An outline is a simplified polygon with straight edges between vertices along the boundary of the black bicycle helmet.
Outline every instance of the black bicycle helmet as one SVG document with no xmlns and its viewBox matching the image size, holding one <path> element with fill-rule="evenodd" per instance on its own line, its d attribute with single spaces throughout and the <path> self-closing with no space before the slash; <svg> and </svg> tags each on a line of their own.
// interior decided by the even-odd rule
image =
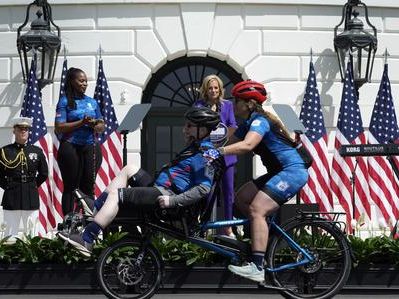
<svg viewBox="0 0 399 299">
<path fill-rule="evenodd" d="M 211 130 L 215 129 L 220 122 L 220 118 L 219 113 L 216 112 L 206 107 L 191 107 L 193 108 L 189 108 L 185 114 L 185 118 L 200 127 L 205 127 Z"/>
</svg>

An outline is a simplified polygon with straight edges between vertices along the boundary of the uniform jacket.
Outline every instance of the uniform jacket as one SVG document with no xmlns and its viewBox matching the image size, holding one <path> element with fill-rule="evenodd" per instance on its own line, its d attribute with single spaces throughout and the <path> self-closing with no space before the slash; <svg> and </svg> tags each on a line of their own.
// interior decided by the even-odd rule
<svg viewBox="0 0 399 299">
<path fill-rule="evenodd" d="M 0 152 L 0 159 L 2 163 L 0 163 L 0 186 L 4 191 L 2 202 L 3 209 L 8 210 L 34 210 L 39 209 L 39 200 L 38 187 L 48 178 L 48 165 L 44 153 L 39 147 L 32 145 L 22 145 L 15 143 L 4 146 Z M 8 168 L 2 164 L 7 164 L 5 158 L 9 161 L 13 161 L 22 148 L 23 148 L 27 163 L 27 167 L 20 164 L 14 168 Z M 3 158 L 3 151 L 5 156 Z"/>
</svg>

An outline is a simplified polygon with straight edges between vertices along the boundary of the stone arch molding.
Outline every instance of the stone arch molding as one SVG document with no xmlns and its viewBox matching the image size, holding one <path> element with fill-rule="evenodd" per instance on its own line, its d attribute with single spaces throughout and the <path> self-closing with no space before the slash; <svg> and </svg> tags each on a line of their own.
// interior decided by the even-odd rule
<svg viewBox="0 0 399 299">
<path fill-rule="evenodd" d="M 262 42 L 262 35 L 260 30 L 245 30 L 244 25 L 241 5 L 192 4 L 166 4 L 154 6 L 152 28 L 144 29 L 136 29 L 135 34 L 135 55 L 150 71 L 141 85 L 143 89 L 153 73 L 160 69 L 168 61 L 184 56 L 210 56 L 225 62 L 245 77 L 245 67 L 261 54 Z"/>
</svg>

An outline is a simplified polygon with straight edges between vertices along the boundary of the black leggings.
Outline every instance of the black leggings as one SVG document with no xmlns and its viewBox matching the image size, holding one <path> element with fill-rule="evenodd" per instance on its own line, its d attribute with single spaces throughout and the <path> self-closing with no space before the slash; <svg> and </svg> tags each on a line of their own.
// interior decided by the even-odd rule
<svg viewBox="0 0 399 299">
<path fill-rule="evenodd" d="M 100 145 L 96 143 L 95 145 L 81 145 L 73 144 L 65 141 L 60 144 L 58 155 L 58 163 L 61 173 L 63 182 L 64 190 L 62 197 L 62 208 L 64 216 L 72 211 L 74 203 L 72 196 L 73 191 L 78 188 L 84 193 L 93 197 L 94 195 L 94 185 L 95 181 L 94 170 L 96 175 L 101 165 L 102 159 L 102 155 Z M 95 147 L 95 157 L 93 153 Z M 94 167 L 94 162 L 95 164 L 95 170 Z"/>
</svg>

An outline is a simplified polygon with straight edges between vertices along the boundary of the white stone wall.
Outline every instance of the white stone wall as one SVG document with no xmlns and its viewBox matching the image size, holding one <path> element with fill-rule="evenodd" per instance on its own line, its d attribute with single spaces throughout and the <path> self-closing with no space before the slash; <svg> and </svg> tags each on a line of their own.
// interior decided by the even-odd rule
<svg viewBox="0 0 399 299">
<path fill-rule="evenodd" d="M 181 56 L 212 56 L 224 61 L 248 78 L 264 82 L 271 97 L 271 103 L 285 103 L 291 105 L 299 112 L 308 73 L 311 47 L 329 138 L 329 148 L 332 153 L 334 136 L 342 90 L 336 56 L 333 47 L 333 29 L 340 21 L 344 1 L 317 1 L 247 1 L 246 5 L 238 1 L 151 1 L 82 1 L 51 1 L 55 23 L 62 29 L 62 40 L 67 50 L 68 65 L 85 69 L 90 81 L 87 95 L 93 94 L 98 63 L 98 49 L 101 44 L 104 66 L 119 121 L 123 118 L 130 106 L 141 102 L 141 95 L 152 74 L 167 62 Z M 10 120 L 19 113 L 24 90 L 21 80 L 21 70 L 16 49 L 16 30 L 24 18 L 27 1 L 14 0 L 0 2 L 0 146 L 10 142 Z M 393 94 L 398 112 L 399 88 L 399 5 L 388 1 L 370 1 L 368 3 L 370 20 L 378 30 L 378 49 L 371 83 L 364 85 L 360 90 L 360 103 L 364 126 L 368 126 L 383 69 L 383 53 L 386 47 L 391 55 L 388 60 Z M 48 128 L 52 131 L 56 103 L 58 99 L 62 55 L 61 54 L 54 84 L 43 88 L 43 101 Z M 128 136 L 128 160 L 140 163 L 140 133 L 136 132 Z M 260 162 L 256 160 L 255 175 L 263 172 Z M 122 93 L 126 94 L 127 104 L 119 105 Z"/>
</svg>

